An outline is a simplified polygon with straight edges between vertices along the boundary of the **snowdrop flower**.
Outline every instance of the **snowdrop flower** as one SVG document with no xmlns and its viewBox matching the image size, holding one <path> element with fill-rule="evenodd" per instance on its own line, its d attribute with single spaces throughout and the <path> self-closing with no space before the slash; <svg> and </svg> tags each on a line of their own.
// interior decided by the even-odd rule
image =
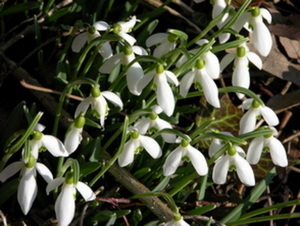
<svg viewBox="0 0 300 226">
<path fill-rule="evenodd" d="M 181 138 L 180 145 L 168 155 L 165 162 L 163 166 L 163 172 L 164 176 L 169 176 L 175 173 L 181 161 L 184 160 L 190 161 L 197 172 L 198 174 L 202 176 L 207 174 L 208 170 L 208 168 L 206 160 L 202 153 L 198 150 L 189 144 L 190 141 Z"/>
<path fill-rule="evenodd" d="M 74 121 L 70 126 L 69 130 L 67 131 L 66 136 L 64 142 L 65 147 L 69 154 L 73 153 L 77 148 L 81 142 L 82 138 L 82 134 L 83 128 L 85 124 L 85 118 L 83 114 L 84 113 L 80 113 Z"/>
<path fill-rule="evenodd" d="M 189 224 L 184 221 L 182 217 L 178 220 L 174 219 L 173 219 L 170 221 L 164 224 L 164 226 L 189 226 Z"/>
<path fill-rule="evenodd" d="M 251 164 L 257 164 L 260 158 L 262 150 L 263 151 L 269 151 L 273 162 L 274 164 L 282 167 L 286 167 L 288 165 L 288 161 L 286 152 L 284 147 L 282 143 L 276 138 L 274 136 L 278 135 L 278 133 L 276 129 L 272 127 L 270 128 L 273 130 L 273 134 L 271 134 L 267 136 L 262 136 L 254 138 L 250 143 L 248 150 L 247 157 L 247 161 Z"/>
<path fill-rule="evenodd" d="M 129 35 L 127 33 L 131 32 L 136 23 L 137 22 L 140 20 L 137 20 L 136 16 L 131 16 L 133 17 L 129 20 L 125 22 L 126 21 L 121 21 L 114 25 L 113 28 L 113 32 L 121 37 L 125 40 L 132 46 L 133 46 L 136 41 L 136 39 Z"/>
<path fill-rule="evenodd" d="M 208 154 L 210 158 L 214 156 L 224 145 L 224 141 L 222 139 L 216 138 L 212 138 L 211 141 L 208 151 Z M 231 133 L 227 132 L 219 132 L 222 134 L 233 137 L 233 135 Z M 240 150 L 238 147 L 237 151 L 239 152 Z M 243 155 L 243 151 L 239 154 Z M 219 131 L 215 131 L 213 132 L 217 132 Z"/>
<path fill-rule="evenodd" d="M 129 65 L 135 58 L 135 54 L 142 55 L 147 55 L 147 51 L 143 48 L 139 46 L 133 46 L 131 47 L 124 47 L 124 51 L 120 53 L 116 54 L 109 59 L 100 67 L 99 71 L 102 73 L 111 73 L 116 66 L 120 63 L 125 66 Z M 140 95 L 140 91 L 139 93 L 137 89 L 137 84 L 139 81 L 144 75 L 144 74 L 143 70 L 141 66 L 138 62 L 134 62 L 128 69 L 126 73 L 127 86 L 131 93 L 135 95 Z"/>
<path fill-rule="evenodd" d="M 255 179 L 253 171 L 251 167 L 244 157 L 239 153 L 244 153 L 244 151 L 239 147 L 230 145 L 230 146 L 225 154 L 216 160 L 212 175 L 213 181 L 217 184 L 223 184 L 226 182 L 226 178 L 228 173 L 228 170 L 236 170 L 239 178 L 241 182 L 248 186 L 254 186 L 255 184 Z M 237 150 L 240 149 L 239 151 Z"/>
<path fill-rule="evenodd" d="M 149 83 L 153 78 L 154 80 L 155 88 L 157 96 L 157 100 L 158 104 L 168 116 L 172 116 L 175 106 L 175 99 L 171 88 L 168 83 L 169 82 L 175 85 L 177 87 L 179 83 L 175 74 L 172 72 L 164 69 L 163 65 L 159 64 L 158 64 L 156 68 L 156 71 L 153 71 L 147 74 L 141 79 L 137 85 L 137 88 L 138 92 L 142 92 L 142 91 Z"/>
<path fill-rule="evenodd" d="M 199 56 L 205 63 L 205 67 L 207 72 L 213 80 L 219 78 L 220 74 L 220 64 L 218 58 L 215 54 L 210 51 L 207 51 Z M 180 68 L 187 60 L 188 59 L 184 54 L 176 63 L 176 67 Z M 198 44 L 200 47 L 209 42 L 207 41 L 209 40 L 203 39 L 200 40 L 195 43 Z M 189 51 L 190 53 L 195 54 L 199 51 L 200 48 L 196 48 L 194 49 Z"/>
<path fill-rule="evenodd" d="M 44 165 L 36 162 L 36 160 L 32 154 L 28 159 L 24 159 L 24 154 L 21 161 L 15 162 L 7 166 L 0 174 L 0 181 L 4 182 L 10 177 L 20 171 L 20 182 L 18 186 L 17 197 L 20 206 L 23 213 L 27 215 L 32 206 L 33 203 L 37 195 L 38 189 L 36 180 L 37 172 L 44 178 L 48 184 L 53 178 L 52 174 L 48 168 Z"/>
<path fill-rule="evenodd" d="M 71 47 L 74 52 L 78 52 L 82 49 L 86 42 L 90 43 L 93 40 L 101 36 L 99 32 L 97 31 L 104 31 L 109 29 L 109 25 L 104 21 L 98 21 L 93 24 L 94 25 L 89 27 L 87 32 L 84 32 L 75 37 L 72 43 Z M 102 57 L 106 59 L 111 57 L 112 55 L 112 50 L 110 45 L 109 42 L 105 42 L 101 45 L 100 46 L 98 42 L 96 45 L 97 45 L 97 49 L 101 55 Z"/>
<path fill-rule="evenodd" d="M 275 126 L 279 124 L 279 120 L 277 116 L 274 111 L 270 108 L 264 105 L 259 104 L 258 102 L 251 98 L 246 100 L 245 100 L 242 105 L 242 110 L 248 109 L 248 110 L 243 116 L 240 121 L 240 129 L 239 134 L 243 134 L 245 133 L 252 132 L 255 128 L 257 117 L 258 119 L 261 115 L 263 117 L 266 122 L 269 126 Z"/>
<path fill-rule="evenodd" d="M 57 220 L 59 226 L 68 226 L 71 222 L 74 216 L 75 210 L 75 205 L 76 191 L 77 189 L 86 201 L 93 201 L 96 197 L 93 191 L 84 183 L 79 181 L 74 185 L 73 174 L 74 173 L 68 172 L 65 178 L 61 177 L 55 179 L 49 183 L 46 189 L 47 193 L 51 191 L 62 184 L 61 191 L 55 203 L 55 211 Z"/>
<path fill-rule="evenodd" d="M 205 63 L 203 59 L 198 59 L 196 62 L 196 68 L 186 74 L 185 74 L 180 83 L 180 94 L 184 97 L 186 97 L 189 90 L 193 82 L 199 90 L 203 90 L 205 96 L 208 103 L 217 108 L 221 107 L 220 106 L 220 103 L 218 95 L 218 89 L 215 83 L 212 78 L 208 73 L 206 69 Z"/>
<path fill-rule="evenodd" d="M 135 153 L 139 153 L 140 150 L 144 148 L 151 156 L 151 157 L 155 159 L 159 158 L 162 154 L 162 151 L 159 145 L 153 138 L 142 135 L 139 132 L 135 127 L 134 129 L 130 131 L 130 139 L 129 141 L 125 143 L 124 149 L 118 158 L 118 162 L 121 167 L 124 167 L 132 163 L 134 159 L 134 155 Z"/>
<path fill-rule="evenodd" d="M 160 58 L 165 54 L 175 49 L 176 45 L 176 41 L 178 40 L 178 36 L 174 35 L 175 34 L 163 33 L 156 33 L 158 34 L 151 35 L 146 41 L 146 46 L 149 47 L 156 45 L 156 47 L 153 52 L 153 56 L 157 58 Z"/>
<path fill-rule="evenodd" d="M 235 52 L 229 53 L 222 59 L 220 63 L 221 67 L 221 71 L 223 71 L 226 66 L 232 61 L 234 60 L 233 70 L 232 81 L 232 85 L 242 87 L 248 89 L 250 85 L 249 63 L 249 61 L 254 64 L 257 68 L 261 69 L 262 67 L 262 62 L 260 58 L 256 53 L 249 51 L 249 49 L 246 45 L 246 43 L 243 44 L 237 48 Z M 244 94 L 238 93 L 237 94 L 238 98 L 241 99 L 244 97 Z"/>
<path fill-rule="evenodd" d="M 121 99 L 115 94 L 114 93 L 109 91 L 105 91 L 101 92 L 99 88 L 100 87 L 94 86 L 91 89 L 91 96 L 88 97 L 83 100 L 77 107 L 75 113 L 75 117 L 76 119 L 81 112 L 85 114 L 91 104 L 91 107 L 95 116 L 100 119 L 100 124 L 104 129 L 104 125 L 105 117 L 108 115 L 109 109 L 106 99 L 107 99 L 115 105 L 121 108 L 123 107 L 123 103 Z"/>
<path fill-rule="evenodd" d="M 250 12 L 247 12 L 241 16 L 239 20 L 237 21 L 238 27 L 242 27 L 244 24 L 244 26 L 248 31 L 252 33 L 252 37 L 254 46 L 261 55 L 265 57 L 270 53 L 272 46 L 272 38 L 270 32 L 267 27 L 263 22 L 263 18 L 266 19 L 269 24 L 272 22 L 272 17 L 269 11 L 263 8 L 258 8 L 260 7 L 254 6 Z"/>
<path fill-rule="evenodd" d="M 38 154 L 41 149 L 46 148 L 53 156 L 57 157 L 64 156 L 64 157 L 68 156 L 68 153 L 63 144 L 59 139 L 51 135 L 45 135 L 41 132 L 37 130 L 36 130 L 32 132 L 32 135 L 33 139 L 29 141 L 29 144 L 32 151 L 31 152 L 35 159 L 39 158 L 38 157 Z"/>
<path fill-rule="evenodd" d="M 150 117 L 139 119 L 134 125 L 134 127 L 137 128 L 141 135 L 142 134 L 147 134 L 145 133 L 149 130 L 153 130 L 158 131 L 165 129 L 172 129 L 172 127 L 170 123 L 162 119 L 157 115 L 161 113 L 162 113 L 162 109 L 160 106 L 156 105 L 152 107 L 153 111 L 154 112 L 148 116 Z M 176 139 L 176 135 L 169 133 L 163 133 L 161 134 L 165 142 L 172 143 L 174 143 Z"/>
</svg>

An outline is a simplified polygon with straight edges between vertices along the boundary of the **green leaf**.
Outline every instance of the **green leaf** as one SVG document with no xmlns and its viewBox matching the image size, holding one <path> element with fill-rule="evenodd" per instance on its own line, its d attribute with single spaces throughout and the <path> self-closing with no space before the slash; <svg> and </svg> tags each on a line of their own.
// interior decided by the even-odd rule
<svg viewBox="0 0 300 226">
<path fill-rule="evenodd" d="M 71 7 L 66 7 L 68 8 L 63 8 L 56 11 L 49 17 L 48 16 L 48 21 L 51 22 L 56 21 L 60 18 L 64 16 L 70 12 L 71 11 Z"/>
<path fill-rule="evenodd" d="M 170 180 L 170 177 L 166 177 L 151 191 L 153 192 L 157 192 L 161 191 L 165 189 Z"/>
<path fill-rule="evenodd" d="M 17 190 L 19 182 L 19 179 L 17 178 L 15 179 L 4 183 L 0 189 L 1 198 L 0 201 L 0 206 L 2 206 L 2 204 L 14 194 Z"/>
<path fill-rule="evenodd" d="M 30 10 L 38 8 L 42 5 L 42 2 L 27 2 L 25 3 L 21 3 L 11 6 L 7 7 L 7 8 L 0 12 L 0 17 L 3 16 L 13 14 Z"/>
<path fill-rule="evenodd" d="M 100 211 L 98 214 L 94 215 L 93 219 L 94 221 L 103 222 L 108 221 L 115 218 L 116 219 L 127 215 L 132 212 L 130 211 L 132 210 L 127 209 L 129 210 L 125 210 L 109 211 L 108 210 Z"/>
<path fill-rule="evenodd" d="M 148 173 L 151 172 L 151 168 L 147 167 L 148 168 L 143 168 L 138 170 L 133 174 L 135 178 L 136 177 L 138 179 L 144 176 Z"/>
<path fill-rule="evenodd" d="M 100 168 L 101 164 L 100 162 L 87 162 L 85 163 L 80 165 L 81 169 L 80 167 L 80 173 L 82 176 L 86 176 L 90 174 Z"/>
<path fill-rule="evenodd" d="M 132 222 L 133 226 L 135 226 L 139 225 L 140 221 L 144 218 L 143 217 L 141 210 L 139 208 L 134 210 L 132 216 L 133 214 L 132 218 Z"/>
<path fill-rule="evenodd" d="M 216 208 L 216 205 L 210 204 L 212 205 L 207 205 L 202 207 L 193 209 L 193 210 L 188 211 L 186 212 L 190 215 L 201 215 L 210 211 Z"/>
</svg>

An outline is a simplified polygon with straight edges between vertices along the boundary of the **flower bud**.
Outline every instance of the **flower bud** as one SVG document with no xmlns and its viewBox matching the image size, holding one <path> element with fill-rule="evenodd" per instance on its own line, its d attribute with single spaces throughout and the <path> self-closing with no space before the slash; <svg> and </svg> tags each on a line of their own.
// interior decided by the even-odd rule
<svg viewBox="0 0 300 226">
<path fill-rule="evenodd" d="M 196 68 L 200 70 L 204 68 L 205 66 L 205 61 L 202 59 L 198 59 L 196 62 Z"/>
<path fill-rule="evenodd" d="M 260 14 L 260 8 L 257 6 L 253 7 L 253 9 L 251 11 L 251 15 L 254 17 L 258 17 Z"/>
<path fill-rule="evenodd" d="M 33 130 L 32 136 L 33 134 L 33 139 L 36 140 L 41 140 L 43 136 L 43 135 L 44 134 L 39 131 L 35 130 L 34 132 Z"/>
<path fill-rule="evenodd" d="M 156 69 L 156 73 L 158 74 L 162 74 L 164 71 L 164 66 L 161 64 L 157 64 Z"/>
<path fill-rule="evenodd" d="M 96 32 L 96 28 L 94 26 L 90 26 L 88 29 L 88 33 L 91 34 L 95 34 Z"/>
<path fill-rule="evenodd" d="M 74 177 L 73 172 L 68 172 L 65 177 L 65 183 L 68 184 L 74 184 Z"/>
<path fill-rule="evenodd" d="M 139 135 L 139 132 L 135 130 L 134 129 L 131 133 L 131 138 L 134 139 L 138 139 Z"/>
<path fill-rule="evenodd" d="M 228 155 L 233 156 L 237 153 L 236 148 L 234 146 L 230 145 L 230 147 L 228 149 Z"/>
<path fill-rule="evenodd" d="M 239 46 L 238 48 L 237 46 L 237 56 L 240 57 L 244 57 L 246 55 L 246 51 L 244 47 L 243 46 Z"/>
<path fill-rule="evenodd" d="M 90 91 L 92 96 L 95 98 L 99 97 L 101 94 L 101 92 L 99 88 L 100 87 L 94 86 L 90 89 L 92 90 Z"/>
<path fill-rule="evenodd" d="M 176 42 L 178 40 L 178 36 L 177 36 L 173 34 L 169 34 L 167 38 L 169 42 Z"/>
<path fill-rule="evenodd" d="M 76 118 L 74 122 L 74 126 L 79 129 L 84 127 L 86 121 L 83 113 L 80 113 L 77 118 Z"/>
</svg>

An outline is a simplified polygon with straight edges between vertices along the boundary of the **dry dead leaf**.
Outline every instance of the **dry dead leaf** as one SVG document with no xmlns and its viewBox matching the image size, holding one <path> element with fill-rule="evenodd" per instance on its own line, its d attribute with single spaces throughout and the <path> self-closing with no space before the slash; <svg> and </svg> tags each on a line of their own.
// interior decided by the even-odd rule
<svg viewBox="0 0 300 226">
<path fill-rule="evenodd" d="M 300 104 L 300 90 L 296 90 L 296 91 L 291 92 L 284 95 L 278 94 L 270 98 L 266 104 L 268 106 L 274 110 L 278 113 L 288 109 L 290 109 L 296 106 L 299 106 Z"/>
<path fill-rule="evenodd" d="M 289 57 L 293 59 L 297 59 L 298 63 L 300 62 L 300 42 L 297 40 L 292 40 L 288 38 L 284 37 L 279 37 L 279 40 L 282 45 L 284 48 L 288 56 Z"/>
</svg>

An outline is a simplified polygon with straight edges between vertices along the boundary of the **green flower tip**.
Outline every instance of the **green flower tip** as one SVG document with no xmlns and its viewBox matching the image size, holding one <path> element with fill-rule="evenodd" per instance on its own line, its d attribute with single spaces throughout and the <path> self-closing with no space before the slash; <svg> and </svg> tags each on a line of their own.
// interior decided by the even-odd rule
<svg viewBox="0 0 300 226">
<path fill-rule="evenodd" d="M 133 52 L 132 48 L 130 47 L 125 47 L 123 52 L 125 52 L 123 53 L 127 56 L 132 54 Z"/>
<path fill-rule="evenodd" d="M 187 140 L 183 139 L 181 141 L 181 145 L 182 147 L 186 147 L 190 144 L 189 143 Z"/>
<path fill-rule="evenodd" d="M 173 34 L 169 34 L 168 37 L 167 36 L 169 42 L 176 42 L 178 40 L 178 36 L 177 36 Z"/>
<path fill-rule="evenodd" d="M 239 46 L 238 48 L 237 46 L 237 56 L 240 57 L 244 57 L 246 55 L 246 51 L 244 47 L 243 46 Z"/>
<path fill-rule="evenodd" d="M 88 33 L 91 34 L 95 34 L 96 32 L 96 28 L 94 26 L 90 26 L 88 29 Z"/>
<path fill-rule="evenodd" d="M 35 158 L 31 155 L 30 155 L 28 159 L 28 162 L 26 164 L 26 168 L 30 168 L 34 167 L 36 162 Z"/>
<path fill-rule="evenodd" d="M 74 126 L 79 129 L 84 127 L 86 121 L 84 115 L 84 113 L 80 113 L 77 117 L 74 122 Z"/>
<path fill-rule="evenodd" d="M 230 146 L 228 149 L 228 153 L 230 156 L 234 156 L 236 153 L 237 152 L 235 147 L 231 145 Z"/>
<path fill-rule="evenodd" d="M 251 11 L 251 15 L 254 17 L 256 17 L 260 15 L 260 8 L 258 6 L 254 6 L 256 7 L 253 7 Z"/>
<path fill-rule="evenodd" d="M 259 102 L 255 100 L 252 101 L 252 106 L 253 108 L 257 108 L 261 106 Z"/>
<path fill-rule="evenodd" d="M 65 177 L 65 183 L 68 184 L 74 184 L 74 173 L 72 172 L 68 172 Z"/>
<path fill-rule="evenodd" d="M 162 74 L 164 71 L 164 66 L 161 64 L 157 64 L 156 69 L 156 73 L 158 74 Z"/>
<path fill-rule="evenodd" d="M 202 59 L 198 59 L 196 62 L 196 68 L 200 70 L 204 68 L 205 66 L 205 61 Z"/>
<path fill-rule="evenodd" d="M 134 139 L 138 139 L 139 135 L 139 132 L 135 130 L 131 131 L 131 138 Z"/>
<path fill-rule="evenodd" d="M 177 212 L 174 216 L 174 220 L 176 221 L 180 221 L 182 218 L 182 216 L 178 213 Z"/>
<path fill-rule="evenodd" d="M 91 88 L 91 93 L 92 97 L 96 98 L 100 96 L 101 94 L 101 92 L 99 88 L 100 87 L 94 86 Z"/>
<path fill-rule="evenodd" d="M 35 140 L 39 140 L 42 139 L 43 135 L 44 134 L 39 131 L 35 130 L 35 132 L 34 130 L 32 134 L 33 136 L 34 141 Z"/>
<path fill-rule="evenodd" d="M 113 32 L 114 34 L 118 34 L 121 30 L 121 28 L 122 28 L 120 24 L 117 24 L 113 26 Z"/>
<path fill-rule="evenodd" d="M 158 116 L 157 115 L 156 113 L 153 113 L 149 115 L 149 118 L 152 120 L 156 120 Z"/>
</svg>

